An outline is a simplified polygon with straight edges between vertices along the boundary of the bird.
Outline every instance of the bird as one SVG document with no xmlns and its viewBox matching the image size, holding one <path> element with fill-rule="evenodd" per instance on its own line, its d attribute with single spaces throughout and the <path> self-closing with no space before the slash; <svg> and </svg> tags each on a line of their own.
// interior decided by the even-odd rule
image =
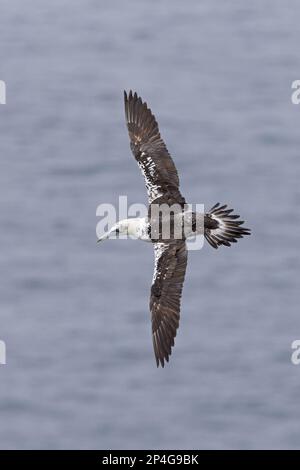
<svg viewBox="0 0 300 470">
<path fill-rule="evenodd" d="M 163 139 L 162 139 L 156 118 L 148 106 L 137 93 L 130 90 L 128 94 L 124 90 L 125 118 L 129 136 L 131 150 L 144 177 L 148 198 L 148 213 L 146 217 L 124 219 L 116 223 L 102 236 L 96 241 L 100 242 L 113 236 L 117 237 L 123 234 L 152 243 L 154 250 L 154 270 L 150 295 L 150 308 L 152 328 L 152 336 L 154 352 L 157 367 L 164 367 L 170 357 L 179 325 L 181 300 L 188 259 L 187 241 L 191 235 L 203 235 L 211 247 L 217 249 L 222 246 L 229 247 L 239 239 L 251 234 L 251 230 L 243 226 L 244 221 L 225 204 L 216 203 L 208 212 L 202 213 L 195 212 L 186 209 L 186 202 L 179 188 L 179 179 L 176 167 Z M 167 210 L 176 206 L 177 210 L 171 213 L 162 211 L 157 215 L 152 215 L 154 207 L 163 207 Z M 179 231 L 181 236 L 174 236 L 175 228 L 185 220 L 187 229 Z M 166 236 L 162 233 L 164 224 L 172 229 Z"/>
</svg>

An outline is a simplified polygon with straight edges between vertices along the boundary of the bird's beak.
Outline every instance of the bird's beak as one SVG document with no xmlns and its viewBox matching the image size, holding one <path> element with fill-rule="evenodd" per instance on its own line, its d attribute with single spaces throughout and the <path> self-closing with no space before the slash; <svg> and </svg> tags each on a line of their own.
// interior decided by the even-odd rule
<svg viewBox="0 0 300 470">
<path fill-rule="evenodd" d="M 98 239 L 97 242 L 98 243 L 103 241 L 104 240 L 109 238 L 109 233 L 107 233 L 105 234 Z"/>
</svg>

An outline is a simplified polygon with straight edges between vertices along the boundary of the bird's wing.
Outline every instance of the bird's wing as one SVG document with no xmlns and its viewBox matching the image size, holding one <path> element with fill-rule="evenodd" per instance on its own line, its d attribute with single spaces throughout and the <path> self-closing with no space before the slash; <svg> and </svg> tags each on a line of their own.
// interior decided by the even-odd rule
<svg viewBox="0 0 300 470">
<path fill-rule="evenodd" d="M 184 204 L 184 200 L 179 190 L 179 180 L 176 168 L 164 142 L 161 137 L 156 119 L 147 105 L 136 93 L 129 92 L 129 96 L 124 90 L 125 113 L 126 121 L 130 139 L 130 146 L 134 156 L 144 176 L 150 204 L 161 199 L 167 204 L 176 203 Z"/>
<path fill-rule="evenodd" d="M 187 262 L 187 251 L 185 241 L 178 240 L 170 243 L 158 242 L 154 244 L 155 258 L 155 266 L 151 290 L 150 305 L 150 309 L 152 316 L 152 334 L 154 350 L 157 366 L 160 364 L 164 368 L 164 361 L 168 361 L 171 354 L 171 349 L 174 344 L 174 340 L 179 323 L 180 313 L 180 303 Z"/>
</svg>

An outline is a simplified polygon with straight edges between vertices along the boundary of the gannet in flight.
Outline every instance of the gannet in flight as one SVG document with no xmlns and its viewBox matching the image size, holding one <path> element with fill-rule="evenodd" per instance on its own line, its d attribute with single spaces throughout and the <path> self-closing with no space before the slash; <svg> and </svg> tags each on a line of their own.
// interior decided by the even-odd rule
<svg viewBox="0 0 300 470">
<path fill-rule="evenodd" d="M 165 361 L 169 361 L 180 318 L 180 303 L 187 262 L 187 256 L 186 239 L 191 235 L 202 233 L 211 246 L 216 249 L 222 245 L 229 246 L 245 235 L 250 235 L 250 230 L 241 226 L 244 222 L 238 219 L 240 215 L 232 215 L 233 209 L 229 210 L 226 205 L 215 204 L 208 213 L 202 214 L 191 212 L 185 213 L 185 200 L 179 189 L 179 180 L 175 165 L 160 134 L 157 122 L 151 111 L 138 95 L 130 90 L 129 95 L 124 91 L 125 114 L 132 152 L 144 176 L 148 195 L 149 211 L 147 218 L 136 218 L 121 220 L 116 224 L 104 235 L 97 241 L 101 241 L 119 233 L 130 235 L 139 239 L 152 242 L 154 248 L 155 262 L 150 299 L 150 309 L 152 317 L 152 334 L 154 350 L 157 366 L 164 366 Z M 168 217 L 168 223 L 175 226 L 175 221 L 182 220 L 186 214 L 191 227 L 179 239 L 171 236 L 164 238 L 161 233 L 161 227 L 153 233 L 154 224 L 151 215 L 151 211 L 155 205 L 170 207 L 174 205 L 180 206 L 180 211 L 173 217 Z M 198 217 L 202 222 L 199 229 L 196 223 Z"/>
</svg>

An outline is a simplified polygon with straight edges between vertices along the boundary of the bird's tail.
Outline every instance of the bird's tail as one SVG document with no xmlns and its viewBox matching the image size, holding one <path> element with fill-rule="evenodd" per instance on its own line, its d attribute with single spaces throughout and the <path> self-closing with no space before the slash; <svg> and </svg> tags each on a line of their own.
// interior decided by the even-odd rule
<svg viewBox="0 0 300 470">
<path fill-rule="evenodd" d="M 205 214 L 204 223 L 204 234 L 206 239 L 212 247 L 216 249 L 222 245 L 231 246 L 231 243 L 236 243 L 238 238 L 243 238 L 243 236 L 252 234 L 249 228 L 242 227 L 244 220 L 236 220 L 241 216 L 233 214 L 232 215 L 233 209 L 227 209 L 227 205 L 220 206 L 218 202 L 209 212 Z"/>
</svg>

